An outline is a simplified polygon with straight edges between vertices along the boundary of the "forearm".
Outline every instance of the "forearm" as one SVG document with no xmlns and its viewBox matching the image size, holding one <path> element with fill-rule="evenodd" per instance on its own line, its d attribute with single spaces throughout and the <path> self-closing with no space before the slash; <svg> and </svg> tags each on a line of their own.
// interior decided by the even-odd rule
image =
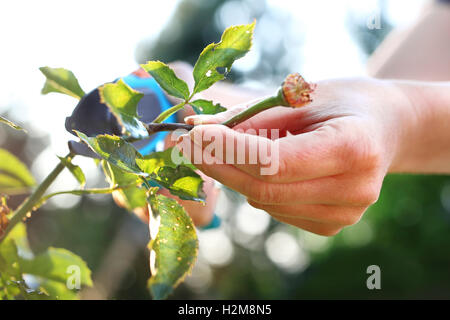
<svg viewBox="0 0 450 320">
<path fill-rule="evenodd" d="M 405 97 L 406 108 L 404 108 L 404 116 L 398 119 L 399 125 L 399 141 L 396 154 L 390 168 L 390 172 L 433 173 L 450 173 L 450 82 L 419 82 L 397 81 L 395 83 Z"/>
</svg>

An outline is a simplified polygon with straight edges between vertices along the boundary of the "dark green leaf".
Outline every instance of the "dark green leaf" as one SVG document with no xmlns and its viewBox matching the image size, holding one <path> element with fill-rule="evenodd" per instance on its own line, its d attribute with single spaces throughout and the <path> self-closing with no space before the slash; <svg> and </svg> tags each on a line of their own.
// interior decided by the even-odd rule
<svg viewBox="0 0 450 320">
<path fill-rule="evenodd" d="M 88 137 L 81 132 L 75 131 L 82 141 L 83 141 L 97 154 L 102 158 L 112 164 L 127 172 L 139 175 L 148 176 L 140 168 L 137 162 L 142 161 L 143 159 L 142 155 L 129 143 L 120 137 L 109 135 L 99 135 L 96 137 Z"/>
<path fill-rule="evenodd" d="M 81 285 L 92 286 L 91 272 L 86 263 L 80 257 L 65 249 L 50 247 L 47 251 L 31 259 L 27 259 L 19 258 L 20 267 L 23 273 L 34 275 L 47 279 L 59 282 L 66 283 L 68 279 L 71 275 L 70 271 L 73 266 L 79 268 L 80 283 Z"/>
<path fill-rule="evenodd" d="M 76 78 L 72 72 L 68 70 L 63 68 L 58 68 L 42 67 L 38 69 L 46 76 L 46 81 L 41 93 L 46 94 L 52 92 L 54 92 L 66 94 L 78 99 L 80 99 L 86 94 L 81 88 Z"/>
<path fill-rule="evenodd" d="M 195 262 L 198 252 L 198 241 L 194 226 L 191 219 L 182 206 L 177 203 L 176 200 L 160 195 L 153 194 L 149 197 L 150 211 L 150 233 L 151 239 L 149 244 L 151 277 L 148 283 L 149 288 L 154 299 L 162 299 L 166 298 L 191 270 Z"/>
<path fill-rule="evenodd" d="M 251 24 L 230 27 L 225 30 L 219 43 L 212 43 L 205 48 L 200 55 L 194 67 L 193 73 L 195 82 L 194 93 L 197 93 L 206 89 L 216 82 L 225 78 L 225 76 L 218 72 L 217 68 L 226 68 L 225 73 L 229 72 L 234 61 L 244 56 L 250 49 L 252 42 L 252 38 L 255 22 Z"/>
<path fill-rule="evenodd" d="M 26 130 L 19 126 L 9 120 L 5 118 L 0 116 L 0 123 L 3 123 L 17 130 L 21 130 L 26 131 Z"/>
<path fill-rule="evenodd" d="M 187 100 L 189 97 L 189 89 L 186 83 L 175 75 L 175 72 L 168 66 L 162 62 L 158 61 L 150 61 L 140 66 L 151 75 L 165 91 L 169 94 L 176 97 Z"/>
<path fill-rule="evenodd" d="M 73 164 L 70 159 L 61 157 L 58 157 L 60 160 L 64 165 L 72 174 L 82 187 L 85 185 L 86 181 L 85 175 L 84 174 L 82 170 L 79 166 Z"/>
<path fill-rule="evenodd" d="M 150 179 L 157 183 L 159 185 L 168 189 L 172 194 L 177 196 L 184 200 L 205 201 L 205 194 L 203 191 L 203 180 L 197 173 L 187 166 L 181 165 L 175 168 L 169 167 L 161 167 L 150 174 Z"/>
<path fill-rule="evenodd" d="M 9 194 L 26 191 L 30 187 L 35 185 L 35 181 L 31 174 L 25 165 L 16 157 L 10 153 L 6 150 L 0 148 L 0 193 L 4 193 Z"/>
<path fill-rule="evenodd" d="M 212 101 L 200 99 L 190 102 L 190 104 L 194 110 L 197 114 L 216 114 L 222 112 L 226 110 L 227 109 L 219 104 L 220 103 L 214 104 Z"/>
<path fill-rule="evenodd" d="M 125 130 L 125 133 L 132 137 L 137 139 L 147 137 L 148 133 L 145 127 L 139 119 L 137 112 L 138 103 L 143 96 L 143 94 L 131 88 L 121 79 L 116 83 L 108 83 L 99 88 L 100 98 L 101 96 L 101 102 L 106 104 Z"/>
</svg>

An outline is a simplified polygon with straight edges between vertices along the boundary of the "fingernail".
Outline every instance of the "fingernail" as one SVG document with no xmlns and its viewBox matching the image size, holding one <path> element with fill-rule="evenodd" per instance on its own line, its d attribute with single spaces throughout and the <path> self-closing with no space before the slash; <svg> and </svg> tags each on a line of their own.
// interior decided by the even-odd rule
<svg viewBox="0 0 450 320">
<path fill-rule="evenodd" d="M 176 143 L 178 143 L 182 142 L 185 137 L 189 138 L 189 135 L 187 134 L 184 134 L 180 135 L 177 139 Z"/>
<path fill-rule="evenodd" d="M 188 124 L 192 124 L 197 121 L 199 121 L 199 119 L 197 115 L 192 115 L 194 116 L 188 116 L 184 118 L 184 122 Z"/>
</svg>

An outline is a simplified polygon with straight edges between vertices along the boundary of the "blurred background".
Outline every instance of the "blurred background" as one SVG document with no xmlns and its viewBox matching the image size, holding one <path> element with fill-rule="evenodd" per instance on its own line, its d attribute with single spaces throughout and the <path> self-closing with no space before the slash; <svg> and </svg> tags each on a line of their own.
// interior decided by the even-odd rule
<svg viewBox="0 0 450 320">
<path fill-rule="evenodd" d="M 39 66 L 63 67 L 73 71 L 85 91 L 129 73 L 146 60 L 183 60 L 193 64 L 204 46 L 218 40 L 225 27 L 257 20 L 254 45 L 250 53 L 235 63 L 228 81 L 256 88 L 276 87 L 288 72 L 297 71 L 311 81 L 334 77 L 366 76 L 368 58 L 391 30 L 406 28 L 419 16 L 428 0 L 364 1 L 212 0 L 110 1 L 12 1 L 0 3 L 0 114 L 28 129 L 28 135 L 0 125 L 0 147 L 9 150 L 28 164 L 37 180 L 41 181 L 67 151 L 66 141 L 72 136 L 64 130 L 64 120 L 72 111 L 77 101 L 63 95 L 39 95 L 45 77 L 38 71 Z M 379 202 L 372 206 L 360 222 L 331 238 L 321 237 L 276 222 L 264 212 L 250 207 L 241 196 L 226 188 L 222 191 L 216 211 L 223 221 L 219 229 L 199 231 L 200 255 L 192 274 L 170 297 L 180 299 L 295 299 L 324 298 L 449 298 L 450 291 L 450 178 L 445 176 L 391 175 L 386 178 Z M 68 195 L 54 198 L 28 220 L 28 232 L 33 251 L 38 252 L 50 246 L 67 248 L 83 257 L 93 271 L 95 287 L 82 293 L 84 298 L 149 299 L 146 283 L 149 274 L 147 249 L 148 227 L 134 216 L 115 206 L 109 195 L 78 197 Z M 103 187 L 107 184 L 92 160 L 78 157 L 74 162 L 83 168 L 88 178 L 88 187 Z M 381 267 L 382 290 L 368 290 L 366 268 L 373 263 Z M 78 183 L 67 172 L 59 178 L 50 191 L 74 189 Z M 379 28 L 367 28 L 372 17 L 379 18 Z M 14 208 L 25 196 L 14 196 L 9 204 Z"/>
</svg>

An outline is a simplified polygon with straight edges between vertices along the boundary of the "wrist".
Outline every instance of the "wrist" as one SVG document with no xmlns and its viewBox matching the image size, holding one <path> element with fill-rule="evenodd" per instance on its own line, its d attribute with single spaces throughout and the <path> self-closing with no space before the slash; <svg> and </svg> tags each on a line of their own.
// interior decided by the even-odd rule
<svg viewBox="0 0 450 320">
<path fill-rule="evenodd" d="M 397 117 L 399 137 L 395 154 L 389 170 L 391 172 L 428 173 L 446 173 L 450 172 L 450 137 L 449 133 L 450 109 L 450 88 L 448 84 L 442 83 L 426 83 L 407 81 L 394 81 L 393 83 L 398 90 L 399 94 L 399 106 L 402 115 Z"/>
</svg>

